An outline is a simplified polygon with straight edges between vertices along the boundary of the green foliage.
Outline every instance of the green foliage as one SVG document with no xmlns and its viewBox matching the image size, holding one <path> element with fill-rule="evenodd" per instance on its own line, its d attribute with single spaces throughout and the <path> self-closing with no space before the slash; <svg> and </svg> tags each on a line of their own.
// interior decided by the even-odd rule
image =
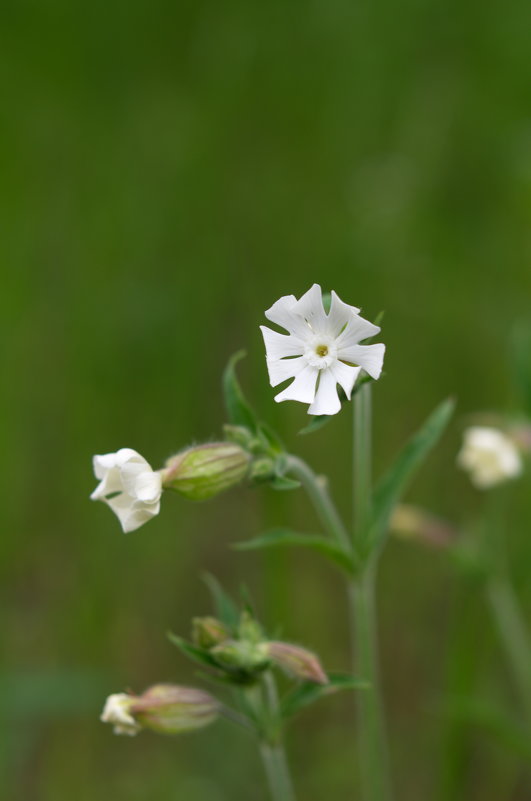
<svg viewBox="0 0 531 801">
<path fill-rule="evenodd" d="M 303 547 L 316 551 L 335 564 L 350 573 L 354 570 L 351 557 L 343 548 L 329 538 L 312 534 L 302 534 L 286 528 L 276 528 L 262 534 L 255 538 L 237 543 L 231 546 L 237 550 L 255 550 L 282 547 Z"/>
<path fill-rule="evenodd" d="M 454 409 L 455 403 L 453 399 L 448 399 L 439 405 L 413 437 L 409 440 L 377 485 L 374 492 L 372 516 L 366 538 L 366 547 L 368 552 L 381 548 L 386 538 L 389 519 L 395 505 L 399 502 L 415 472 L 421 465 L 440 438 L 449 421 Z"/>
<path fill-rule="evenodd" d="M 209 589 L 215 606 L 217 617 L 228 627 L 232 630 L 235 630 L 239 623 L 240 619 L 240 611 L 237 604 L 233 600 L 223 589 L 219 581 L 211 573 L 204 573 L 203 578 Z"/>
<path fill-rule="evenodd" d="M 365 690 L 369 686 L 366 681 L 346 674 L 338 673 L 328 673 L 329 683 L 325 685 L 320 685 L 306 682 L 299 685 L 285 695 L 281 702 L 280 711 L 283 719 L 288 720 L 300 711 L 321 699 L 345 690 Z"/>
<path fill-rule="evenodd" d="M 247 355 L 244 350 L 240 350 L 231 357 L 224 371 L 222 380 L 225 404 L 228 417 L 230 422 L 234 425 L 245 427 L 250 431 L 254 433 L 258 433 L 258 421 L 256 415 L 247 401 L 242 391 L 236 375 L 236 364 Z"/>
</svg>

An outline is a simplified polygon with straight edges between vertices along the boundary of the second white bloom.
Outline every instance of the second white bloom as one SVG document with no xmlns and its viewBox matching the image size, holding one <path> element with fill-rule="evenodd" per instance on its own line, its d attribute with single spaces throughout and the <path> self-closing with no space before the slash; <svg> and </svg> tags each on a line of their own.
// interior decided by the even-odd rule
<svg viewBox="0 0 531 801">
<path fill-rule="evenodd" d="M 129 448 L 123 448 L 116 452 L 94 456 L 93 462 L 95 477 L 101 481 L 91 495 L 91 499 L 104 501 L 118 517 L 124 532 L 131 532 L 159 513 L 162 489 L 161 474 L 153 470 L 146 460 L 137 452 Z"/>
<path fill-rule="evenodd" d="M 342 408 L 337 389 L 339 383 L 349 400 L 356 380 L 362 369 L 375 379 L 380 376 L 385 350 L 384 344 L 360 345 L 362 341 L 379 333 L 380 328 L 361 317 L 358 308 L 345 304 L 332 290 L 330 312 L 326 313 L 323 305 L 321 287 L 316 283 L 298 301 L 293 295 L 281 297 L 265 314 L 268 319 L 288 331 L 288 336 L 262 326 L 270 383 L 274 387 L 293 377 L 293 382 L 275 397 L 275 401 L 294 400 L 310 404 L 308 413 L 315 415 L 334 415 Z"/>
</svg>

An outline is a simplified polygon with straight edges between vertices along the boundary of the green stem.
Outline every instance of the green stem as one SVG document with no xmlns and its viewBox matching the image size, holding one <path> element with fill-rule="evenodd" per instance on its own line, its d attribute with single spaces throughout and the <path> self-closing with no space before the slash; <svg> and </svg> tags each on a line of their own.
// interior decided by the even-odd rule
<svg viewBox="0 0 531 801">
<path fill-rule="evenodd" d="M 504 647 L 527 718 L 527 724 L 531 729 L 531 647 L 527 630 L 520 607 L 509 578 L 503 575 L 493 575 L 487 582 L 486 591 L 488 600 L 497 626 L 501 641 Z"/>
<path fill-rule="evenodd" d="M 502 488 L 491 491 L 486 501 L 484 512 L 482 547 L 488 570 L 488 574 L 485 587 L 487 600 L 490 606 L 507 658 L 522 705 L 525 711 L 527 725 L 531 730 L 531 644 L 527 627 L 517 598 L 512 585 L 507 550 L 507 532 L 505 528 L 505 507 L 508 499 Z"/>
<path fill-rule="evenodd" d="M 375 606 L 376 562 L 370 562 L 358 580 L 352 582 L 349 588 L 350 609 L 353 628 L 354 659 L 357 674 L 368 681 L 370 685 L 366 690 L 357 693 L 358 741 L 359 761 L 362 786 L 362 798 L 366 801 L 389 801 L 392 797 L 387 741 L 385 728 L 378 662 L 376 612 Z"/>
<path fill-rule="evenodd" d="M 378 661 L 375 595 L 378 555 L 374 555 L 366 560 L 362 571 L 349 588 L 350 607 L 353 636 L 354 658 L 358 673 L 371 684 L 368 690 L 357 694 L 358 720 L 358 745 L 363 794 L 364 801 L 390 801 L 392 795 L 387 740 L 385 728 Z M 353 494 L 354 542 L 358 544 L 358 552 L 364 553 L 366 535 L 371 513 L 372 482 L 371 475 L 371 399 L 370 383 L 361 387 L 354 400 L 353 483 Z"/>
<path fill-rule="evenodd" d="M 260 751 L 268 782 L 272 801 L 295 801 L 295 797 L 293 791 L 284 749 L 281 745 L 274 745 L 263 741 L 260 745 Z"/>
<path fill-rule="evenodd" d="M 295 795 L 282 739 L 278 697 L 275 680 L 271 672 L 267 671 L 262 678 L 262 686 L 256 685 L 247 689 L 246 694 L 248 702 L 255 712 L 260 740 L 259 748 L 267 778 L 272 801 L 296 801 Z"/>
<path fill-rule="evenodd" d="M 339 544 L 350 552 L 353 548 L 346 528 L 332 500 L 327 487 L 326 478 L 316 475 L 306 462 L 294 455 L 287 455 L 288 471 L 299 480 L 313 504 L 318 516 L 326 530 Z"/>
</svg>

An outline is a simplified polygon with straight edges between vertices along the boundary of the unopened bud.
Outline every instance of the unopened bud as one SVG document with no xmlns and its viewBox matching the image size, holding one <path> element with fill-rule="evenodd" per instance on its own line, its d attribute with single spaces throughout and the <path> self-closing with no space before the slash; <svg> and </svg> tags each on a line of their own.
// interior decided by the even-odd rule
<svg viewBox="0 0 531 801">
<path fill-rule="evenodd" d="M 238 636 L 240 640 L 242 640 L 257 644 L 264 641 L 264 636 L 262 628 L 256 619 L 248 611 L 244 611 L 241 615 L 238 630 Z"/>
<path fill-rule="evenodd" d="M 273 641 L 263 644 L 262 648 L 264 652 L 277 666 L 281 668 L 289 675 L 295 678 L 319 684 L 328 684 L 328 678 L 322 667 L 318 658 L 315 654 L 301 647 L 288 643 L 276 641 Z"/>
<path fill-rule="evenodd" d="M 134 735 L 144 727 L 163 734 L 174 734 L 191 731 L 209 724 L 215 720 L 218 715 L 220 706 L 217 700 L 205 692 L 197 689 L 166 684 L 159 684 L 151 687 L 139 696 L 123 693 L 109 696 L 100 719 L 114 725 L 114 734 Z"/>
<path fill-rule="evenodd" d="M 239 483 L 247 474 L 249 470 L 250 456 L 242 447 L 234 443 L 221 442 L 202 445 L 190 448 L 170 458 L 162 472 L 162 482 L 164 487 L 173 489 L 191 500 L 203 500 L 213 497 Z"/>
<path fill-rule="evenodd" d="M 203 618 L 194 618 L 192 622 L 192 637 L 194 644 L 203 649 L 210 649 L 230 638 L 230 632 L 226 626 L 220 621 L 212 617 L 205 617 Z"/>
<path fill-rule="evenodd" d="M 210 653 L 215 659 L 219 666 L 229 671 L 243 671 L 246 673 L 257 673 L 267 668 L 270 664 L 270 660 L 261 647 L 247 641 L 227 640 L 226 642 L 211 649 Z"/>
<path fill-rule="evenodd" d="M 199 689 L 167 684 L 159 684 L 150 688 L 139 697 L 131 708 L 132 713 L 141 725 L 154 731 L 166 734 L 174 734 L 191 731 L 209 725 L 218 717 L 220 707 L 219 703 L 213 696 Z"/>
</svg>

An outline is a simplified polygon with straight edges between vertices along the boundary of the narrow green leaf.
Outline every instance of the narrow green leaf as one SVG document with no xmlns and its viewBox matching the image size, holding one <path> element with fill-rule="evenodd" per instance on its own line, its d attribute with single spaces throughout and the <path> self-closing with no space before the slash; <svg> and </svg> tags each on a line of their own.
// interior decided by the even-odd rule
<svg viewBox="0 0 531 801">
<path fill-rule="evenodd" d="M 448 399 L 439 405 L 419 430 L 406 444 L 393 463 L 376 486 L 373 501 L 373 513 L 366 542 L 369 552 L 375 547 L 381 547 L 386 537 L 389 519 L 395 505 L 399 502 L 409 483 L 414 473 L 418 469 L 441 436 L 450 419 L 454 409 L 455 403 L 453 399 Z"/>
<path fill-rule="evenodd" d="M 236 365 L 241 359 L 245 357 L 246 353 L 242 350 L 234 354 L 229 360 L 224 372 L 222 381 L 224 397 L 227 412 L 230 422 L 234 425 L 244 426 L 254 433 L 258 433 L 258 422 L 255 414 L 245 398 L 236 375 Z"/>
<path fill-rule="evenodd" d="M 363 690 L 368 688 L 369 684 L 364 680 L 345 674 L 334 673 L 329 675 L 329 683 L 325 685 L 319 685 L 307 682 L 299 685 L 285 695 L 280 704 L 280 714 L 284 720 L 290 718 L 304 708 L 323 698 L 344 690 Z"/>
<path fill-rule="evenodd" d="M 327 424 L 333 419 L 333 415 L 319 415 L 313 417 L 309 424 L 307 425 L 299 431 L 299 435 L 306 435 L 317 431 L 322 428 Z"/>
<path fill-rule="evenodd" d="M 192 660 L 202 665 L 206 665 L 210 667 L 219 667 L 211 655 L 203 649 L 197 647 L 172 632 L 168 632 L 167 636 L 171 643 L 180 649 L 183 654 Z"/>
<path fill-rule="evenodd" d="M 229 627 L 233 629 L 238 625 L 240 617 L 240 611 L 237 605 L 224 590 L 216 578 L 211 573 L 204 573 L 203 578 L 211 593 L 216 609 L 216 613 L 219 619 Z"/>
<path fill-rule="evenodd" d="M 309 548 L 320 553 L 350 573 L 354 572 L 351 556 L 340 546 L 331 540 L 319 535 L 301 534 L 285 528 L 275 528 L 255 538 L 237 543 L 231 546 L 237 550 L 252 550 L 277 547 L 304 547 Z"/>
</svg>

